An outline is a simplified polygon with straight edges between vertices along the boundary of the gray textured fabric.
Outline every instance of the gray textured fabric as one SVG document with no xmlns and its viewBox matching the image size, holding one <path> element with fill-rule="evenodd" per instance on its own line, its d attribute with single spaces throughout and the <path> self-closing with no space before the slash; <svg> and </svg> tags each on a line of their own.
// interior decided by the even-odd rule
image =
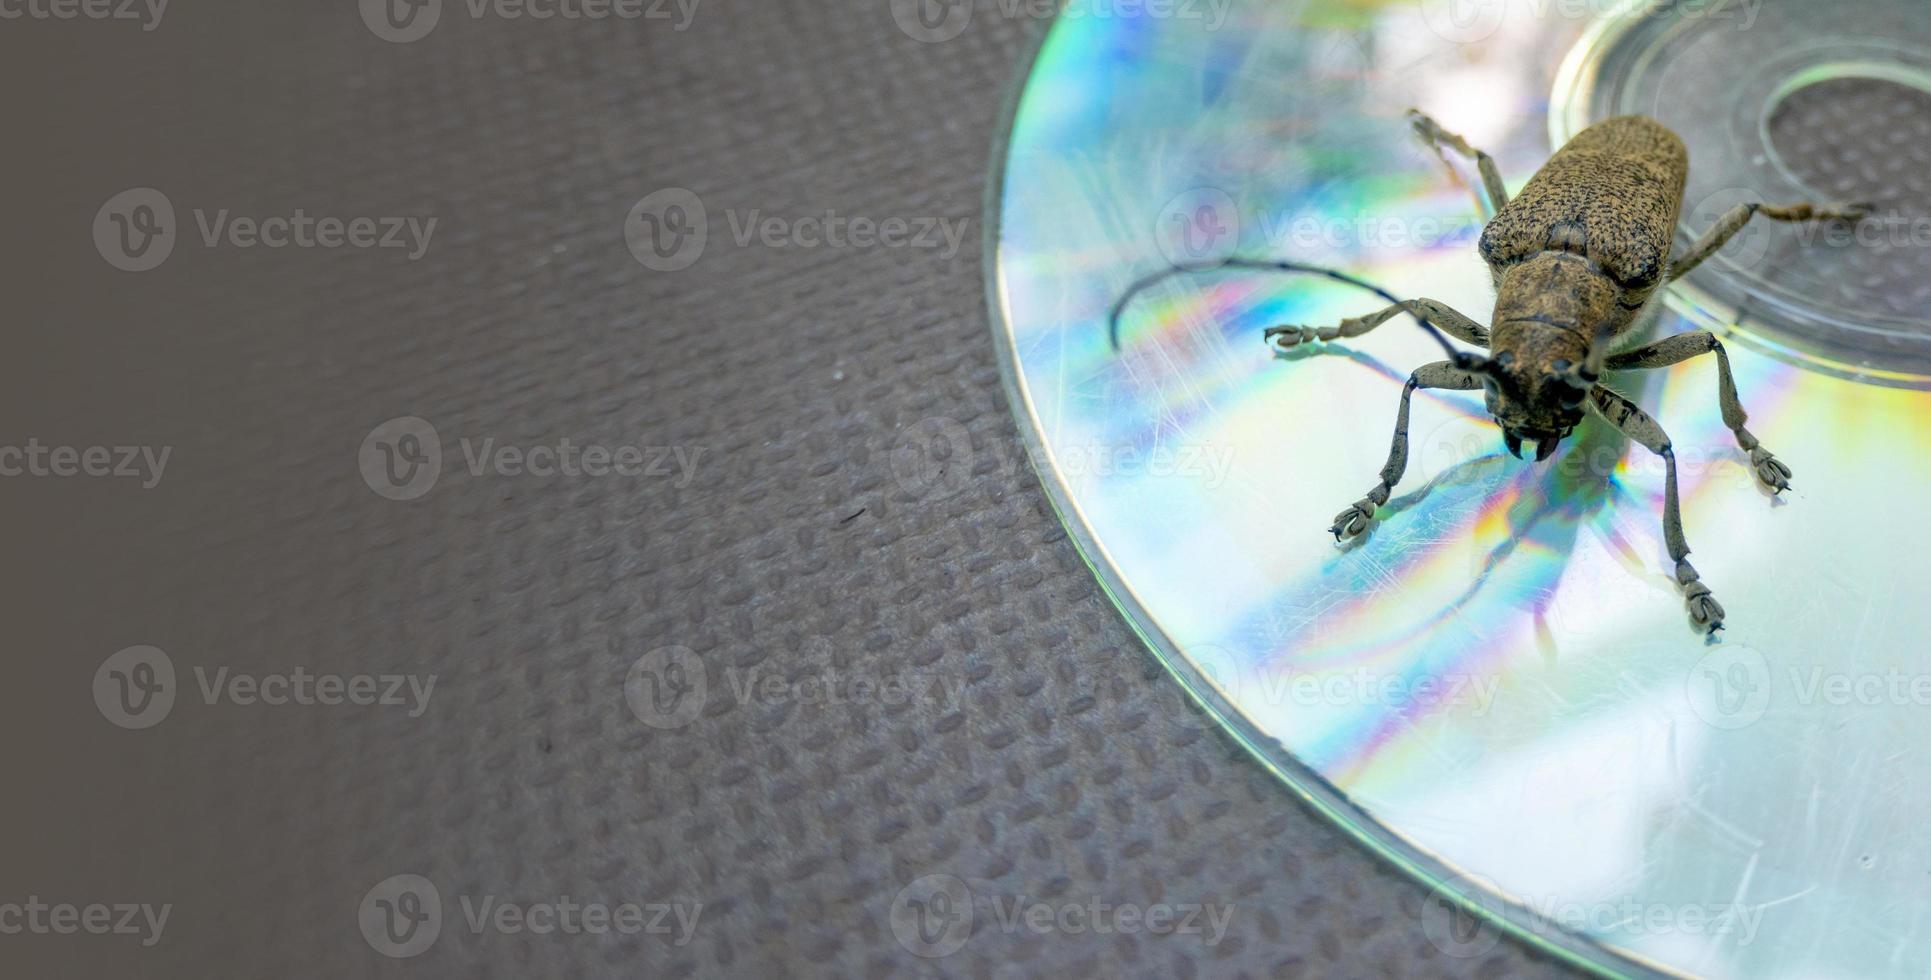
<svg viewBox="0 0 1931 980">
<path fill-rule="evenodd" d="M 4 479 L 12 646 L 1 902 L 171 904 L 159 942 L 123 935 L 0 935 L 0 971 L 9 976 L 485 977 L 707 975 L 1539 976 L 1561 971 L 1510 941 L 1476 957 L 1447 958 L 1423 934 L 1425 891 L 1324 823 L 1192 709 L 1100 594 L 1022 460 L 984 322 L 979 208 L 1008 79 L 1044 24 L 989 15 L 947 44 L 911 41 L 879 0 L 811 4 L 704 0 L 691 20 L 545 21 L 476 18 L 452 0 L 428 37 L 391 44 L 338 2 L 170 6 L 154 31 L 128 22 L 19 20 L 0 25 L 9 125 L 5 445 L 169 448 L 161 477 Z M 900 890 L 933 872 L 958 876 L 982 903 L 1214 904 L 1231 912 L 1223 938 L 1003 930 L 982 905 L 963 950 L 925 961 L 897 939 L 890 914 Z M 970 222 L 964 248 L 785 248 L 733 240 L 752 210 L 789 220 L 826 215 Z M 268 247 L 202 240 L 203 223 L 308 215 L 437 218 L 427 249 Z M 674 903 L 697 919 L 691 935 L 570 935 L 469 924 L 483 900 L 526 905 Z M 602 477 L 471 474 L 464 448 L 556 446 L 680 448 L 691 472 Z M 711 222 L 702 259 L 674 274 L 646 270 L 627 248 L 626 214 L 644 196 L 674 186 L 696 193 Z M 140 274 L 110 267 L 90 232 L 104 201 L 142 186 L 164 193 L 179 227 L 165 263 Z M 296 673 L 435 679 L 425 705 L 270 705 L 213 682 Z M 443 899 L 439 937 L 413 960 L 384 956 L 357 919 L 380 881 L 424 875 Z M 444 458 L 434 486 L 414 500 L 385 499 L 358 454 L 424 449 L 379 424 L 411 415 L 433 424 Z M 174 705 L 152 728 L 124 729 L 107 718 L 142 654 L 108 656 L 146 644 L 175 669 Z M 684 650 L 702 664 L 700 713 L 647 725 L 626 698 L 627 677 L 645 716 Z M 911 683 L 904 700 L 841 688 L 841 703 L 812 702 L 812 681 L 832 675 Z M 907 439 L 962 430 L 943 471 L 920 467 Z M 103 219 L 109 251 L 151 226 L 131 206 Z"/>
</svg>

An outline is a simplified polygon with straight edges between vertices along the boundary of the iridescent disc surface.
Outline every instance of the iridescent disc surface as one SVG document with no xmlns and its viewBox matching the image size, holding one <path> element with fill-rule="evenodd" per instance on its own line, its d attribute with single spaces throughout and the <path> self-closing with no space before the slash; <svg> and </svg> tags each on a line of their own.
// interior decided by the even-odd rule
<svg viewBox="0 0 1931 980">
<path fill-rule="evenodd" d="M 1919 977 L 1931 970 L 1931 596 L 1931 395 L 1924 388 L 1931 253 L 1923 201 L 1897 184 L 1931 172 L 1931 121 L 1914 66 L 1931 47 L 1931 7 L 1918 0 L 1832 4 L 1792 0 L 1614 5 L 1590 0 L 1072 3 L 1052 29 L 1019 96 L 993 208 L 993 317 L 1013 402 L 1043 481 L 1101 581 L 1172 673 L 1295 788 L 1373 847 L 1532 941 L 1605 971 L 1739 977 Z M 1661 540 L 1662 465 L 1594 420 L 1542 466 L 1509 457 L 1477 394 L 1423 392 L 1415 398 L 1409 471 L 1370 537 L 1342 549 L 1325 528 L 1377 479 L 1407 372 L 1442 353 L 1405 318 L 1349 342 L 1278 356 L 1260 338 L 1272 324 L 1332 324 L 1384 304 L 1339 284 L 1224 270 L 1162 285 L 1127 310 L 1119 351 L 1107 344 L 1106 311 L 1133 280 L 1169 265 L 1237 254 L 1330 264 L 1406 297 L 1431 297 L 1486 322 L 1494 297 L 1474 244 L 1484 217 L 1469 183 L 1411 137 L 1402 114 L 1417 105 L 1496 156 L 1518 190 L 1562 135 L 1608 113 L 1648 112 L 1686 134 L 1696 168 L 1679 235 L 1686 244 L 1740 195 L 1889 194 L 1875 239 L 1765 224 L 1675 290 L 1648 335 L 1710 327 L 1726 334 L 1752 431 L 1795 470 L 1795 491 L 1775 499 L 1759 488 L 1719 415 L 1713 360 L 1612 379 L 1669 428 L 1682 466 L 1684 519 L 1697 566 L 1730 614 L 1716 642 L 1691 629 Z M 1494 941 L 1431 901 L 1421 927 L 1449 955 L 1482 956 Z M 1849 136 L 1815 130 L 1854 120 Z"/>
</svg>

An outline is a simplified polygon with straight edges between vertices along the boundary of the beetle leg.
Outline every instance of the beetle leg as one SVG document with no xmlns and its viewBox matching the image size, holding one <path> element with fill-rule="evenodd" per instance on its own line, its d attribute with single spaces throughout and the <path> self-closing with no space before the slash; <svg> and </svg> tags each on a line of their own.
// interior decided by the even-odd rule
<svg viewBox="0 0 1931 980">
<path fill-rule="evenodd" d="M 1337 516 L 1329 531 L 1340 541 L 1355 538 L 1366 531 L 1378 508 L 1389 500 L 1393 489 L 1405 472 L 1409 448 L 1410 398 L 1417 389 L 1470 390 L 1482 387 L 1482 376 L 1456 368 L 1452 362 L 1442 361 L 1425 365 L 1412 373 L 1403 390 L 1389 457 L 1380 475 L 1380 482 L 1361 500 Z"/>
<path fill-rule="evenodd" d="M 1683 591 L 1692 621 L 1712 634 L 1723 627 L 1725 612 L 1687 559 L 1690 552 L 1682 527 L 1676 461 L 1670 439 L 1658 422 L 1628 399 L 1604 387 L 1598 387 L 1592 393 L 1589 403 L 1591 409 L 1631 439 L 1661 456 L 1666 462 L 1666 491 L 1663 523 L 1667 551 L 1675 564 L 1675 579 Z"/>
<path fill-rule="evenodd" d="M 1790 488 L 1791 469 L 1764 447 L 1745 426 L 1747 415 L 1740 403 L 1726 350 L 1714 335 L 1705 330 L 1675 336 L 1610 358 L 1606 365 L 1611 369 L 1648 369 L 1665 367 L 1709 353 L 1716 354 L 1719 371 L 1719 397 L 1724 424 L 1732 431 L 1739 445 L 1750 457 L 1756 476 L 1766 486 L 1778 494 Z"/>
<path fill-rule="evenodd" d="M 1423 298 L 1392 306 L 1372 314 L 1342 321 L 1338 326 L 1319 328 L 1293 325 L 1268 328 L 1263 338 L 1281 352 L 1303 343 L 1318 340 L 1323 342 L 1362 336 L 1403 312 L 1423 317 L 1456 339 L 1486 349 L 1489 342 L 1489 329 L 1439 301 Z"/>
<path fill-rule="evenodd" d="M 1476 162 L 1493 212 L 1500 212 L 1509 202 L 1509 195 L 1496 163 L 1489 154 L 1473 147 L 1462 137 L 1446 130 L 1437 122 L 1417 109 L 1410 109 L 1408 117 L 1417 135 L 1441 157 L 1445 146 Z"/>
<path fill-rule="evenodd" d="M 1757 215 L 1781 222 L 1806 222 L 1839 220 L 1853 222 L 1861 221 L 1872 213 L 1875 206 L 1867 203 L 1828 205 L 1799 204 L 1783 206 L 1749 203 L 1733 207 L 1683 255 L 1674 262 L 1669 273 L 1669 280 L 1680 279 L 1723 247 Z"/>
</svg>

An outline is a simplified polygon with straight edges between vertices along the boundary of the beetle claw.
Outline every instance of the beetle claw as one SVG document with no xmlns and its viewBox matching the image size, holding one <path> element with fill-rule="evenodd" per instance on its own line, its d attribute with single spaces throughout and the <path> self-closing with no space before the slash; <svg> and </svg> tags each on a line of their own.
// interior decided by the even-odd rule
<svg viewBox="0 0 1931 980">
<path fill-rule="evenodd" d="M 1687 561 L 1679 560 L 1676 571 L 1676 578 L 1683 591 L 1690 618 L 1693 624 L 1711 636 L 1724 628 L 1726 612 L 1722 605 L 1716 600 L 1693 567 Z"/>
<path fill-rule="evenodd" d="M 1329 528 L 1329 532 L 1335 536 L 1337 542 L 1344 542 L 1364 534 L 1368 529 L 1375 513 L 1375 507 L 1371 501 L 1363 499 L 1337 516 L 1333 525 Z"/>
<path fill-rule="evenodd" d="M 1760 446 L 1750 451 L 1750 457 L 1757 479 L 1778 495 L 1791 488 L 1790 480 L 1793 474 L 1789 467 L 1767 450 Z"/>
<path fill-rule="evenodd" d="M 1522 459 L 1522 442 L 1520 438 L 1513 433 L 1505 433 L 1505 442 L 1508 449 L 1513 456 L 1518 459 Z"/>
<path fill-rule="evenodd" d="M 1289 325 L 1270 328 L 1265 331 L 1263 336 L 1265 341 L 1278 352 L 1285 352 L 1298 346 L 1318 339 L 1318 330 L 1313 327 Z"/>
<path fill-rule="evenodd" d="M 1702 587 L 1700 595 L 1691 595 L 1686 599 L 1692 623 L 1707 630 L 1707 635 L 1712 635 L 1724 629 L 1725 610 L 1708 591 L 1707 587 Z"/>
</svg>

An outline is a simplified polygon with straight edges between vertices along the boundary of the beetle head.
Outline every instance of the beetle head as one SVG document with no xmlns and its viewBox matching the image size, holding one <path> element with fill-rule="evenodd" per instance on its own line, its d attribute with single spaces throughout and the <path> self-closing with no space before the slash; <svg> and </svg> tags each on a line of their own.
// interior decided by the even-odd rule
<svg viewBox="0 0 1931 980">
<path fill-rule="evenodd" d="M 1581 422 L 1588 393 L 1595 385 L 1595 379 L 1580 367 L 1565 360 L 1556 360 L 1549 370 L 1522 369 L 1513 353 L 1501 352 L 1490 363 L 1484 378 L 1487 407 L 1502 429 L 1509 452 L 1521 459 L 1524 443 L 1535 442 L 1537 462 L 1548 459 Z"/>
</svg>

